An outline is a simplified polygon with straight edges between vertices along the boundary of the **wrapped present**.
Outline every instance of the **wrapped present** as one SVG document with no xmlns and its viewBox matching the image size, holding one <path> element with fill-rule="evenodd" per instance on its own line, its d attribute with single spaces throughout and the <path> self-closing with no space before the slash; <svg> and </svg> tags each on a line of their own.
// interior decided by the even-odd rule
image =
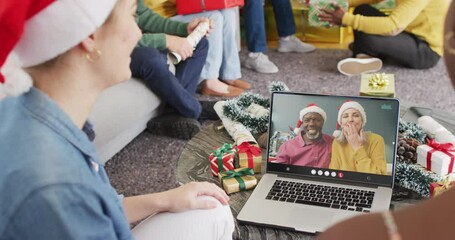
<svg viewBox="0 0 455 240">
<path fill-rule="evenodd" d="M 240 167 L 243 168 L 249 168 L 253 169 L 255 173 L 261 173 L 262 161 L 261 149 L 260 148 L 256 143 L 251 144 L 250 142 L 244 142 L 242 143 L 236 147 L 238 151 L 239 163 Z"/>
<path fill-rule="evenodd" d="M 209 158 L 211 169 L 212 175 L 214 176 L 218 176 L 219 172 L 228 171 L 234 169 L 234 158 L 236 154 L 236 149 L 233 148 L 232 144 L 227 144 L 227 143 L 222 146 L 216 149 L 210 154 Z"/>
<path fill-rule="evenodd" d="M 254 171 L 249 168 L 240 168 L 229 171 L 225 172 L 221 172 L 218 176 L 223 187 L 228 194 L 236 192 L 248 190 L 253 188 L 257 184 L 257 180 L 254 175 Z"/>
<path fill-rule="evenodd" d="M 395 83 L 394 74 L 376 73 L 374 74 L 362 74 L 361 78 L 360 93 L 361 96 L 366 96 L 387 97 L 395 97 Z"/>
<path fill-rule="evenodd" d="M 216 10 L 234 7 L 237 6 L 243 6 L 244 4 L 244 0 L 176 0 L 176 6 L 178 15 L 182 15 L 202 12 L 205 11 Z"/>
<path fill-rule="evenodd" d="M 444 180 L 440 182 L 436 182 L 430 183 L 430 196 L 433 197 L 437 196 L 446 191 L 450 188 L 454 186 L 455 186 L 455 182 L 451 180 L 451 179 L 448 175 Z"/>
<path fill-rule="evenodd" d="M 310 0 L 309 4 L 309 8 L 308 21 L 310 26 L 326 27 L 330 27 L 329 23 L 324 21 L 320 21 L 318 15 L 324 12 L 320 9 L 329 9 L 334 10 L 332 3 L 336 2 L 338 6 L 346 12 L 348 11 L 348 1 L 346 0 Z"/>
<path fill-rule="evenodd" d="M 454 172 L 455 148 L 451 143 L 445 143 L 441 144 L 433 140 L 428 140 L 428 143 L 417 147 L 417 163 L 426 167 L 430 171 L 434 172 L 441 176 Z"/>
</svg>

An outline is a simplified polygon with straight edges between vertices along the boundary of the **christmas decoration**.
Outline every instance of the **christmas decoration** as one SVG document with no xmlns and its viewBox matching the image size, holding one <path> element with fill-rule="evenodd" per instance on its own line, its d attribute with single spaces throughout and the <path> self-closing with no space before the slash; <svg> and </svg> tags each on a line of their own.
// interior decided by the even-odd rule
<svg viewBox="0 0 455 240">
<path fill-rule="evenodd" d="M 417 122 L 420 127 L 424 130 L 429 138 L 434 139 L 438 142 L 445 143 L 449 143 L 449 142 L 455 145 L 455 136 L 448 130 L 431 117 L 429 116 L 422 116 L 418 118 Z"/>
<path fill-rule="evenodd" d="M 221 172 L 218 176 L 222 186 L 228 194 L 236 192 L 243 191 L 253 188 L 257 184 L 257 180 L 252 169 L 248 168 L 240 168 L 229 171 L 225 172 Z"/>
<path fill-rule="evenodd" d="M 417 148 L 417 161 L 420 165 L 424 166 L 430 171 L 432 171 L 442 176 L 451 173 L 455 171 L 455 150 L 454 146 L 450 143 L 439 143 L 434 140 L 428 140 L 428 144 L 419 145 Z"/>
<path fill-rule="evenodd" d="M 349 11 L 348 10 L 348 1 L 342 0 L 310 0 L 309 3 L 309 13 L 308 18 L 309 24 L 310 26 L 327 27 L 331 27 L 331 23 L 324 21 L 320 21 L 319 14 L 323 14 L 324 12 L 320 9 L 327 9 L 334 10 L 333 4 L 334 2 L 345 12 Z"/>
<path fill-rule="evenodd" d="M 407 122 L 400 118 L 399 123 L 399 132 L 401 136 L 401 138 L 405 138 L 405 139 L 409 138 L 413 138 L 417 140 L 421 144 L 425 143 L 425 139 L 427 136 L 424 130 L 418 125 L 414 123 L 411 123 Z"/>
<path fill-rule="evenodd" d="M 400 138 L 398 142 L 397 149 L 397 153 L 396 157 L 397 161 L 398 161 L 409 164 L 415 164 L 417 161 L 417 155 L 416 150 L 418 145 L 420 145 L 420 144 L 416 139 L 412 138 Z"/>
<path fill-rule="evenodd" d="M 235 147 L 238 149 L 238 155 L 239 165 L 242 169 L 242 167 L 249 168 L 253 169 L 255 173 L 261 173 L 262 169 L 261 170 L 262 164 L 262 159 L 261 150 L 257 144 L 251 144 L 247 142 L 243 142 L 243 143 Z"/>
<path fill-rule="evenodd" d="M 247 111 L 247 108 L 252 104 L 256 104 L 263 107 L 264 109 L 268 109 L 270 105 L 269 99 L 263 97 L 257 94 L 247 92 L 243 94 L 236 98 L 226 101 L 223 107 L 223 114 L 228 118 L 234 121 L 240 122 L 245 126 L 247 130 L 254 134 L 262 133 L 267 131 L 269 114 L 262 114 L 258 116 Z"/>
<path fill-rule="evenodd" d="M 434 173 L 428 171 L 423 167 L 419 165 L 415 164 L 408 164 L 400 162 L 396 162 L 395 183 L 396 185 L 413 191 L 424 197 L 428 198 L 430 193 L 429 187 L 431 182 L 435 182 L 442 181 L 443 178 Z"/>
<path fill-rule="evenodd" d="M 284 83 L 282 82 L 276 81 L 272 81 L 269 87 L 269 92 L 285 92 L 290 91 L 289 87 Z"/>
<path fill-rule="evenodd" d="M 234 158 L 236 154 L 236 150 L 232 148 L 234 147 L 230 144 L 225 143 L 220 147 L 212 151 L 212 152 L 209 157 L 210 164 L 211 170 L 213 176 L 217 176 L 221 172 L 230 170 L 234 169 Z"/>
<path fill-rule="evenodd" d="M 395 97 L 395 79 L 393 74 L 377 73 L 373 74 L 361 74 L 360 95 L 363 96 L 389 97 Z"/>
<path fill-rule="evenodd" d="M 455 182 L 451 179 L 449 175 L 443 180 L 444 181 L 430 183 L 430 196 L 433 197 L 437 196 L 445 192 L 449 189 L 455 186 Z"/>
</svg>

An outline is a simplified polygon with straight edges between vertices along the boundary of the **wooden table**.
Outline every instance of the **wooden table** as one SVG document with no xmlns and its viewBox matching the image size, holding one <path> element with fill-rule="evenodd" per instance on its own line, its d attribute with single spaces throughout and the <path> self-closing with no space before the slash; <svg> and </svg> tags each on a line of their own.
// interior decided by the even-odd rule
<svg viewBox="0 0 455 240">
<path fill-rule="evenodd" d="M 182 184 L 192 181 L 205 181 L 214 183 L 220 186 L 218 178 L 212 176 L 208 159 L 209 154 L 217 147 L 225 143 L 232 143 L 233 141 L 224 128 L 219 130 L 219 126 L 221 126 L 221 122 L 217 122 L 206 127 L 189 141 L 185 147 L 178 160 L 177 173 L 177 181 Z M 243 192 L 230 194 L 230 205 L 235 221 L 236 226 L 233 238 L 236 239 L 315 239 L 315 235 L 307 233 L 293 232 L 250 225 L 244 225 L 237 222 L 236 217 L 250 195 L 252 190 Z M 420 197 L 410 191 L 399 189 L 395 193 L 392 199 L 392 207 L 397 208 L 401 208 L 405 206 L 413 204 L 421 199 Z M 263 150 L 263 165 L 262 169 L 265 169 L 265 150 Z M 260 180 L 262 173 L 254 175 Z"/>
</svg>

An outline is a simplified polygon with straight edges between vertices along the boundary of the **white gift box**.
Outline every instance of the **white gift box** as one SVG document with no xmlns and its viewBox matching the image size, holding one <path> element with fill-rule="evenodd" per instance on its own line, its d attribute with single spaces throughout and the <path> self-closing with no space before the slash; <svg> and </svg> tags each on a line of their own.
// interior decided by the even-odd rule
<svg viewBox="0 0 455 240">
<path fill-rule="evenodd" d="M 431 153 L 431 164 L 432 165 L 428 166 L 427 161 L 427 156 L 429 151 L 434 149 L 426 144 L 417 146 L 417 163 L 425 167 L 429 170 L 436 173 L 441 176 L 444 176 L 452 172 L 454 172 L 455 168 L 454 166 L 455 152 L 450 152 L 446 153 L 442 151 L 437 150 Z M 453 168 L 450 170 L 450 166 Z"/>
</svg>

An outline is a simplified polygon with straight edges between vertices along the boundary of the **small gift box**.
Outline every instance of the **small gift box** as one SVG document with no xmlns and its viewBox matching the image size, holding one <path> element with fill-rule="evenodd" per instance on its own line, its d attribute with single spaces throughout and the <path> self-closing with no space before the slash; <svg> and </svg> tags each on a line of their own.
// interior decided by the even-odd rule
<svg viewBox="0 0 455 240">
<path fill-rule="evenodd" d="M 430 183 L 430 197 L 434 197 L 437 196 L 446 191 L 450 188 L 454 186 L 455 186 L 455 182 L 445 181 L 443 182 L 436 182 Z"/>
<path fill-rule="evenodd" d="M 454 172 L 454 163 L 455 157 L 454 155 L 455 149 L 451 143 L 447 143 L 441 144 L 433 140 L 429 140 L 427 144 L 417 146 L 417 163 L 425 167 L 430 171 L 434 172 L 441 176 Z"/>
<path fill-rule="evenodd" d="M 395 83 L 394 74 L 377 73 L 373 74 L 362 74 L 361 76 L 360 95 L 363 96 L 390 97 L 393 98 L 395 97 Z"/>
<path fill-rule="evenodd" d="M 205 11 L 224 9 L 233 7 L 238 6 L 243 6 L 244 4 L 244 0 L 176 0 L 176 6 L 178 15 L 182 15 L 202 12 Z"/>
<path fill-rule="evenodd" d="M 261 173 L 262 161 L 261 149 L 260 148 L 257 143 L 244 142 L 242 143 L 236 147 L 238 151 L 239 162 L 239 166 L 242 168 L 249 168 L 253 169 L 255 173 Z"/>
<path fill-rule="evenodd" d="M 243 191 L 254 188 L 257 184 L 257 180 L 254 175 L 254 171 L 249 168 L 240 168 L 225 172 L 221 172 L 218 176 L 223 187 L 228 194 L 236 192 Z"/>
<path fill-rule="evenodd" d="M 234 169 L 234 159 L 236 152 L 237 151 L 233 148 L 232 144 L 227 144 L 227 143 L 223 145 L 223 146 L 216 149 L 210 154 L 209 158 L 211 169 L 212 175 L 217 177 L 219 172 L 228 171 Z"/>
<path fill-rule="evenodd" d="M 348 1 L 346 0 L 310 0 L 309 4 L 309 8 L 308 21 L 310 26 L 327 27 L 331 26 L 330 25 L 329 23 L 324 21 L 320 21 L 318 15 L 324 12 L 320 9 L 329 9 L 334 10 L 332 3 L 336 2 L 338 6 L 346 12 L 348 11 Z"/>
</svg>

